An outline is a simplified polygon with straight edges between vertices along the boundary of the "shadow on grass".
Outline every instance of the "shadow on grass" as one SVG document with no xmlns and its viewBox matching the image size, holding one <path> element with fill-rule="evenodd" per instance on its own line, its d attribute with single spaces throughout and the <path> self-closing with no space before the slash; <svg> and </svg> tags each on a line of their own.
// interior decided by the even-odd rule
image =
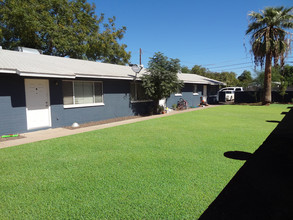
<svg viewBox="0 0 293 220">
<path fill-rule="evenodd" d="M 266 122 L 275 123 L 280 123 L 280 121 L 274 120 L 266 120 Z"/>
<path fill-rule="evenodd" d="M 232 159 L 238 159 L 247 160 L 244 164 L 200 218 L 201 220 L 220 219 L 230 220 L 239 219 L 293 219 L 293 109 L 291 109 L 284 118 L 259 148 L 252 154 L 237 151 L 231 152 L 227 152 L 223 155 Z"/>
<path fill-rule="evenodd" d="M 237 151 L 228 151 L 230 152 L 226 152 L 225 151 L 224 156 L 231 159 L 240 160 L 247 160 L 251 158 L 253 154 L 247 152 Z"/>
</svg>

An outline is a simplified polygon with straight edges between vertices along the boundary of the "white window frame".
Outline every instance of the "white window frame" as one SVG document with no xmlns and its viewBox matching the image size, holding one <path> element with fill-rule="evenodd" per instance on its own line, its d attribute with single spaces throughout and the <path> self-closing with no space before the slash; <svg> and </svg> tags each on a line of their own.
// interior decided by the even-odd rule
<svg viewBox="0 0 293 220">
<path fill-rule="evenodd" d="M 67 104 L 65 105 L 63 104 L 64 109 L 65 108 L 75 108 L 86 107 L 99 106 L 103 106 L 105 105 L 104 102 L 103 84 L 103 82 L 101 81 L 94 81 L 78 80 L 64 80 L 62 81 L 70 82 L 72 83 L 73 101 L 74 104 Z M 101 83 L 102 95 L 102 102 L 95 103 L 81 104 L 75 104 L 75 98 L 74 83 L 76 82 L 89 82 L 94 84 L 95 83 Z M 94 90 L 94 85 L 93 88 Z M 95 100 L 95 97 L 94 98 Z"/>
<path fill-rule="evenodd" d="M 195 96 L 199 95 L 199 93 L 194 91 L 198 91 L 197 88 L 197 84 L 194 84 L 193 87 L 193 95 Z"/>
<path fill-rule="evenodd" d="M 135 97 L 132 97 L 131 90 L 130 93 L 131 99 L 131 103 L 136 103 L 147 102 L 151 102 L 154 100 L 146 100 L 148 99 L 144 100 L 137 100 L 137 85 L 140 83 L 135 82 L 131 82 L 130 86 L 134 85 L 134 93 Z M 133 98 L 135 99 L 132 99 Z"/>
</svg>

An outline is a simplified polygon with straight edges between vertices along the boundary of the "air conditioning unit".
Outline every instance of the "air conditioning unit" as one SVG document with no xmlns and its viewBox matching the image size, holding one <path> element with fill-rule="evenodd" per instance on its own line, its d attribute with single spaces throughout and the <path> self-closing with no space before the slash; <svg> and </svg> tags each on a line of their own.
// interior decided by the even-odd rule
<svg viewBox="0 0 293 220">
<path fill-rule="evenodd" d="M 22 47 L 18 46 L 20 47 L 16 47 L 15 50 L 16 51 L 27 53 L 38 54 L 42 54 L 42 51 L 37 49 L 32 48 Z"/>
</svg>

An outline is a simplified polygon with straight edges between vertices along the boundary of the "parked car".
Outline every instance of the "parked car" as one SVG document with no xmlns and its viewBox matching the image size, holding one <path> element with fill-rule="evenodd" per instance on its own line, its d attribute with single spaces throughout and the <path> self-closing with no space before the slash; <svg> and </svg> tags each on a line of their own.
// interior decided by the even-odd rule
<svg viewBox="0 0 293 220">
<path fill-rule="evenodd" d="M 243 87 L 227 87 L 220 89 L 217 94 L 217 99 L 218 103 L 220 101 L 233 101 L 234 99 L 234 95 L 235 91 L 243 91 Z M 224 92 L 225 94 L 225 100 L 220 100 L 220 96 L 219 98 L 221 92 Z"/>
</svg>

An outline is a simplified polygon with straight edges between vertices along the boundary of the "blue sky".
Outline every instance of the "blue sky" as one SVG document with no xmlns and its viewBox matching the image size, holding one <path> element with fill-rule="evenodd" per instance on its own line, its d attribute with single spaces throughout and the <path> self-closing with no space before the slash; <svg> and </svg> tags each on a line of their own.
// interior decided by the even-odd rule
<svg viewBox="0 0 293 220">
<path fill-rule="evenodd" d="M 121 42 L 127 45 L 127 51 L 131 51 L 131 63 L 139 63 L 139 48 L 143 50 L 142 57 L 142 65 L 147 66 L 149 58 L 153 56 L 155 52 L 161 52 L 168 57 L 180 59 L 181 64 L 191 68 L 195 65 L 199 65 L 208 68 L 212 71 L 232 71 L 239 75 L 246 69 L 254 73 L 254 66 L 250 52 L 249 36 L 245 38 L 245 32 L 249 23 L 248 13 L 251 11 L 258 11 L 268 6 L 284 6 L 288 7 L 293 6 L 293 0 L 243 0 L 239 1 L 231 0 L 157 0 L 87 0 L 96 4 L 96 14 L 104 13 L 106 18 L 116 16 L 116 27 L 127 26 L 126 34 Z M 246 41 L 246 49 L 242 44 Z"/>
</svg>

